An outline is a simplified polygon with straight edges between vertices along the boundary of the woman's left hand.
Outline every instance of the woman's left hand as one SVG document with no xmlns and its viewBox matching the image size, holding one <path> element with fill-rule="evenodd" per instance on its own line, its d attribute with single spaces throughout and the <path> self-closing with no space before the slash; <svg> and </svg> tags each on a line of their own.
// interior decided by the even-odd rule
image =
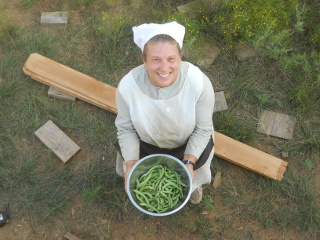
<svg viewBox="0 0 320 240">
<path fill-rule="evenodd" d="M 186 166 L 190 172 L 192 179 L 193 182 L 194 180 L 194 170 L 192 165 L 190 164 L 186 164 Z"/>
</svg>

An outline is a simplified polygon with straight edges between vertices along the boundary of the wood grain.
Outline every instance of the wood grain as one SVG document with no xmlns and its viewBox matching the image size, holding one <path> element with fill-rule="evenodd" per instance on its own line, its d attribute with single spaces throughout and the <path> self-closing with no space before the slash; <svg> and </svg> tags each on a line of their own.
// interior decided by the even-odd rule
<svg viewBox="0 0 320 240">
<path fill-rule="evenodd" d="M 75 143 L 59 128 L 50 120 L 49 121 L 37 130 L 34 134 L 38 137 L 41 142 L 54 152 L 55 155 L 65 163 L 66 162 L 75 154 L 80 150 L 80 147 Z"/>
<path fill-rule="evenodd" d="M 45 84 L 85 101 L 114 113 L 117 113 L 115 102 L 115 98 L 116 88 L 95 79 L 50 59 L 36 53 L 32 53 L 25 63 L 23 69 L 24 73 L 34 79 Z"/>
</svg>

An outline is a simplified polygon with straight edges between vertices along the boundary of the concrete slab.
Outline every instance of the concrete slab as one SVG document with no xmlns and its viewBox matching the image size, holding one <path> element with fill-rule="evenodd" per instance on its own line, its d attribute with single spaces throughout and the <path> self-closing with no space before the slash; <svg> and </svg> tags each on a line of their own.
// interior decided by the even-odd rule
<svg viewBox="0 0 320 240">
<path fill-rule="evenodd" d="M 51 97 L 60 99 L 65 100 L 71 101 L 75 101 L 76 98 L 73 96 L 63 92 L 59 90 L 52 87 L 50 87 L 48 91 L 48 96 Z"/>
<path fill-rule="evenodd" d="M 220 53 L 221 49 L 211 44 L 206 42 L 202 42 L 198 41 L 198 42 L 193 43 L 194 48 L 193 46 L 191 49 L 185 49 L 185 57 L 195 64 L 204 67 L 208 67 L 213 63 Z"/>
<path fill-rule="evenodd" d="M 59 128 L 50 120 L 48 122 L 41 127 L 34 133 L 43 144 L 53 151 L 56 156 L 65 163 L 72 157 L 80 150 L 80 147 L 73 141 Z"/>
<path fill-rule="evenodd" d="M 221 92 L 216 92 L 215 95 L 215 103 L 214 112 L 218 112 L 221 111 L 226 110 L 228 109 L 227 104 L 224 93 L 223 91 L 219 91 Z"/>
<path fill-rule="evenodd" d="M 257 55 L 258 51 L 257 51 L 251 46 L 243 44 L 240 44 L 236 46 L 236 50 L 237 56 L 239 60 L 243 60 L 251 58 Z"/>
<path fill-rule="evenodd" d="M 68 20 L 68 12 L 66 11 L 63 11 L 59 12 L 45 12 L 41 13 L 41 17 L 40 22 L 41 25 L 50 25 L 63 24 L 67 24 Z"/>
<path fill-rule="evenodd" d="M 268 111 L 266 110 L 262 112 L 262 113 L 258 123 L 257 132 L 281 138 L 288 139 L 288 140 L 292 139 L 295 122 L 295 121 L 294 117 L 287 115 L 279 113 Z"/>
</svg>

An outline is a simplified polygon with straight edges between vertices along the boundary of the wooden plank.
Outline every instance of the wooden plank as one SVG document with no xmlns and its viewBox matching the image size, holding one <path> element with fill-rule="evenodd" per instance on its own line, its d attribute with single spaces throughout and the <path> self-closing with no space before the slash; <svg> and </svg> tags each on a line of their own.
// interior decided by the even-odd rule
<svg viewBox="0 0 320 240">
<path fill-rule="evenodd" d="M 108 85 L 60 64 L 54 61 L 37 54 L 31 54 L 27 60 L 23 69 L 25 74 L 40 82 L 50 85 L 54 85 L 59 89 L 65 90 L 68 93 L 72 93 L 72 95 L 112 112 L 117 113 L 115 102 L 115 98 L 116 88 Z M 276 180 L 280 181 L 282 178 L 288 163 L 259 150 L 235 140 L 215 131 L 215 155 L 223 159 L 250 170 Z"/>
<path fill-rule="evenodd" d="M 80 239 L 74 235 L 68 232 L 63 236 L 69 240 L 82 240 Z"/>
<path fill-rule="evenodd" d="M 68 94 L 114 113 L 117 113 L 115 102 L 115 98 L 116 88 L 86 75 L 36 53 L 32 53 L 25 63 L 23 69 L 24 73 L 34 79 L 61 91 Z"/>
<path fill-rule="evenodd" d="M 287 162 L 254 148 L 247 145 L 224 135 L 220 133 L 215 131 L 215 155 L 235 164 L 265 176 L 276 180 L 281 181 L 286 170 Z"/>
<path fill-rule="evenodd" d="M 49 121 L 37 130 L 34 134 L 38 137 L 40 141 L 55 153 L 57 157 L 63 161 L 64 163 L 66 162 L 75 154 L 80 150 L 80 147 L 75 143 L 60 129 L 50 120 Z"/>
<path fill-rule="evenodd" d="M 293 136 L 293 132 L 295 123 L 295 119 L 291 116 L 280 113 L 272 112 L 266 110 L 262 112 L 257 128 L 257 132 L 266 134 L 268 135 L 286 139 L 290 140 Z"/>
<path fill-rule="evenodd" d="M 214 112 L 217 112 L 221 111 L 226 110 L 228 109 L 227 104 L 224 93 L 225 92 L 221 91 L 219 92 L 215 92 L 215 103 Z"/>
<path fill-rule="evenodd" d="M 60 24 L 67 24 L 68 20 L 68 12 L 66 11 L 61 11 L 59 12 L 45 12 L 41 13 L 40 24 L 43 25 L 50 25 L 55 24 L 53 25 Z"/>
<path fill-rule="evenodd" d="M 49 87 L 48 94 L 49 97 L 57 98 L 59 99 L 71 101 L 75 101 L 76 98 L 75 97 L 65 93 L 52 87 Z"/>
</svg>

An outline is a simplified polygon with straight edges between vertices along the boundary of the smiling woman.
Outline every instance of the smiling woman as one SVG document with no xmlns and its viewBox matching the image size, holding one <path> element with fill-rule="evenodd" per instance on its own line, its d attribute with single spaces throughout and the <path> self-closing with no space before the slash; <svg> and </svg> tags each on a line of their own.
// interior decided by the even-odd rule
<svg viewBox="0 0 320 240">
<path fill-rule="evenodd" d="M 179 53 L 179 47 L 177 43 L 165 42 L 167 40 L 161 40 L 164 42 L 148 42 L 145 47 L 144 51 L 146 51 L 146 56 L 143 58 L 144 62 L 144 66 L 147 68 L 148 76 L 152 84 L 158 87 L 166 87 L 171 85 L 177 79 L 181 62 L 181 57 Z M 159 38 L 163 35 L 158 35 L 154 38 L 160 37 Z"/>
<path fill-rule="evenodd" d="M 118 131 L 118 141 L 116 145 L 118 150 L 117 161 L 117 173 L 125 178 L 125 183 L 131 168 L 136 164 L 139 159 L 152 154 L 169 154 L 179 159 L 185 163 L 193 179 L 192 192 L 190 202 L 194 204 L 200 203 L 202 196 L 202 185 L 210 183 L 211 179 L 210 165 L 214 154 L 212 113 L 214 108 L 214 93 L 212 85 L 207 76 L 197 67 L 190 63 L 182 61 L 182 49 L 185 28 L 176 22 L 161 24 L 144 24 L 133 28 L 134 36 L 134 41 L 142 51 L 143 64 L 135 68 L 122 78 L 117 89 L 116 102 L 118 113 L 115 123 Z"/>
</svg>

